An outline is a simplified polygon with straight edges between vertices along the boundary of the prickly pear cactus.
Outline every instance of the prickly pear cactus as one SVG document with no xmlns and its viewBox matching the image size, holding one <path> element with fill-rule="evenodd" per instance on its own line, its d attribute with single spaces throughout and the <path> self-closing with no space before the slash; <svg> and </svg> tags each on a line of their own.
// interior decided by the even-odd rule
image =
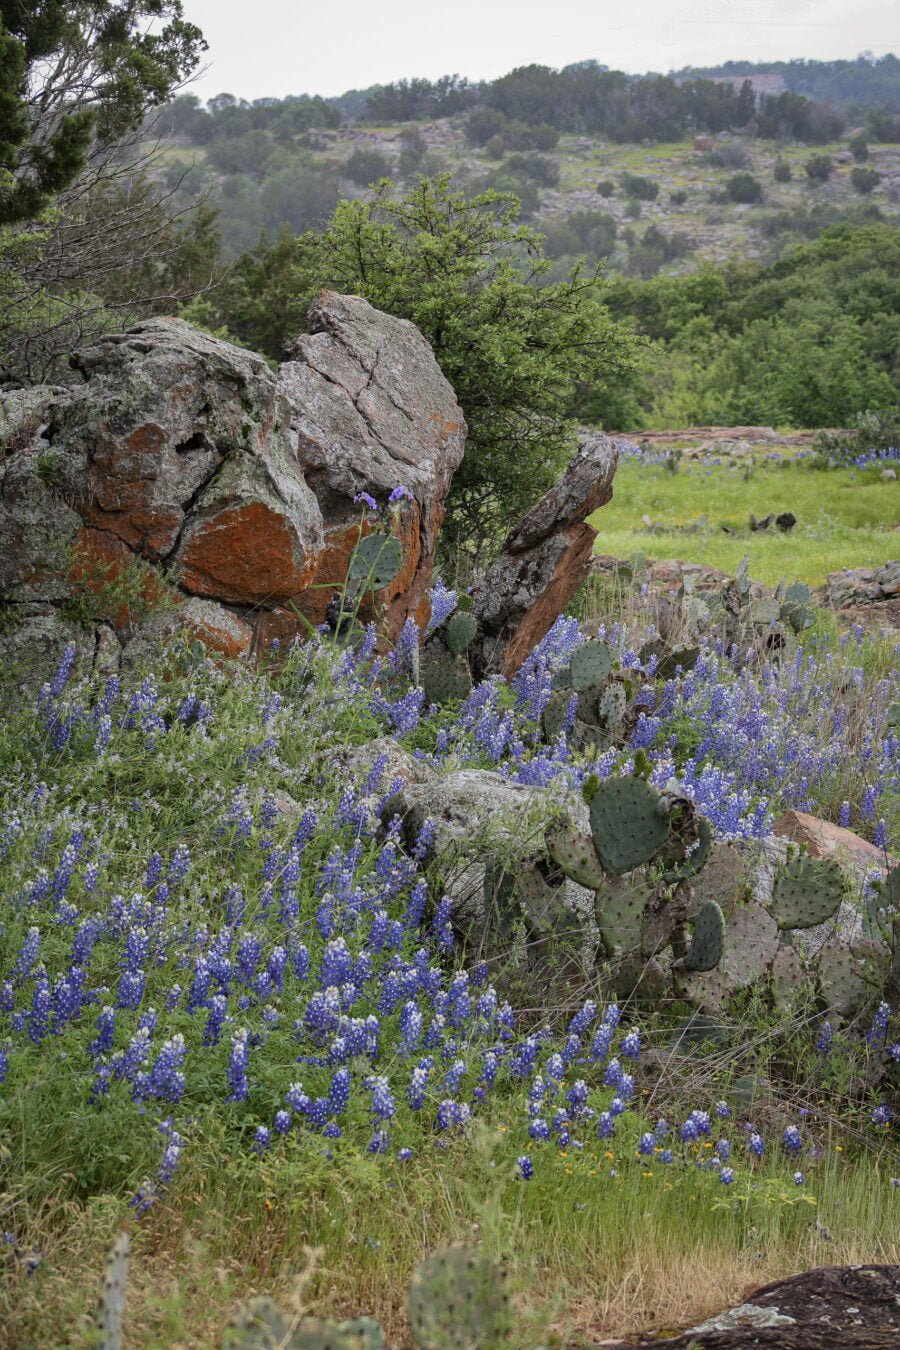
<svg viewBox="0 0 900 1350">
<path fill-rule="evenodd" d="M 847 883 L 844 874 L 838 864 L 832 860 L 811 858 L 799 856 L 782 864 L 776 875 L 770 909 L 780 929 L 787 930 L 808 928 L 825 922 L 836 914 L 846 895 Z"/>
<path fill-rule="evenodd" d="M 701 905 L 694 918 L 691 942 L 685 960 L 686 968 L 692 971 L 703 972 L 713 970 L 720 962 L 724 951 L 725 929 L 725 920 L 721 909 L 715 901 L 707 901 Z"/>
<path fill-rule="evenodd" d="M 790 943 L 781 942 L 770 967 L 770 984 L 775 1008 L 784 1011 L 788 1011 L 796 999 L 809 988 L 809 980 L 798 953 Z"/>
<path fill-rule="evenodd" d="M 369 1350 L 372 1344 L 376 1350 L 384 1344 L 383 1333 L 373 1341 L 371 1328 L 379 1326 L 370 1319 L 357 1319 L 351 1322 L 341 1323 L 304 1317 L 299 1319 L 289 1317 L 269 1297 L 261 1296 L 250 1300 L 240 1308 L 231 1320 L 223 1336 L 223 1350 Z"/>
<path fill-rule="evenodd" d="M 890 951 L 882 944 L 867 940 L 851 943 L 831 939 L 818 951 L 817 970 L 820 993 L 829 1012 L 837 1016 L 851 1018 L 871 999 L 881 995 L 890 965 Z"/>
<path fill-rule="evenodd" d="M 356 582 L 366 582 L 368 589 L 377 591 L 388 585 L 396 576 L 402 564 L 402 548 L 398 539 L 392 535 L 381 533 L 371 533 L 361 538 L 354 549 L 348 568 L 348 580 Z"/>
<path fill-rule="evenodd" d="M 700 652 L 699 646 L 683 643 L 672 644 L 661 639 L 654 639 L 644 644 L 639 653 L 641 661 L 645 666 L 650 659 L 656 658 L 655 674 L 657 678 L 667 680 L 673 677 L 680 667 L 684 672 L 692 669 L 699 658 Z"/>
<path fill-rule="evenodd" d="M 118 1237 L 108 1257 L 102 1281 L 96 1316 L 96 1323 L 99 1334 L 98 1344 L 102 1350 L 120 1350 L 127 1290 L 130 1240 L 127 1232 L 121 1232 Z"/>
<path fill-rule="evenodd" d="M 463 653 L 455 656 L 441 643 L 430 642 L 420 655 L 420 676 L 428 703 L 445 704 L 454 700 L 464 699 L 472 691 L 472 678 L 468 663 Z"/>
<path fill-rule="evenodd" d="M 418 1268 L 413 1277 L 408 1298 L 408 1319 L 413 1337 L 420 1350 L 491 1350 L 502 1345 L 512 1326 L 512 1317 L 503 1268 L 488 1258 L 473 1244 L 457 1243 L 433 1255 Z"/>
<path fill-rule="evenodd" d="M 476 620 L 470 612 L 457 610 L 448 620 L 445 630 L 445 639 L 451 654 L 455 657 L 459 656 L 469 646 L 476 636 L 478 631 L 478 625 Z"/>
<path fill-rule="evenodd" d="M 644 913 L 652 892 L 645 884 L 634 884 L 610 878 L 604 888 L 597 891 L 595 902 L 595 915 L 598 929 L 607 955 L 639 952 L 641 948 Z"/>
<path fill-rule="evenodd" d="M 669 834 L 669 816 L 661 794 L 642 779 L 629 775 L 606 779 L 600 783 L 590 803 L 590 818 L 593 841 L 601 864 L 608 873 L 619 876 L 649 861 L 666 842 Z"/>
<path fill-rule="evenodd" d="M 798 634 L 814 622 L 814 609 L 812 599 L 812 593 L 808 585 L 802 582 L 795 582 L 787 588 L 780 609 L 780 619 L 788 624 Z"/>
<path fill-rule="evenodd" d="M 578 884 L 594 890 L 604 885 L 606 878 L 591 837 L 573 821 L 565 820 L 551 825 L 545 833 L 549 856 L 559 865 L 569 878 Z"/>
<path fill-rule="evenodd" d="M 603 684 L 611 672 L 613 664 L 613 653 L 607 643 L 597 638 L 586 642 L 573 653 L 569 668 L 569 676 L 572 686 L 576 691 L 581 692 L 589 688 Z"/>
</svg>

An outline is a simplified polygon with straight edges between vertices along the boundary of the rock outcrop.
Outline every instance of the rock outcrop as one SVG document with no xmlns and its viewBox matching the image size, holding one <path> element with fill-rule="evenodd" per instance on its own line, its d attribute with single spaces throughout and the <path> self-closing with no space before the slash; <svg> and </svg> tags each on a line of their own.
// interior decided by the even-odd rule
<svg viewBox="0 0 900 1350">
<path fill-rule="evenodd" d="M 152 319 L 82 350 L 72 359 L 82 384 L 13 391 L 0 396 L 0 597 L 16 620 L 51 622 L 56 609 L 86 590 L 100 596 L 137 558 L 170 581 L 186 622 L 214 649 L 233 655 L 304 629 L 296 610 L 317 624 L 359 538 L 373 527 L 352 500 L 365 491 L 381 505 L 398 484 L 410 492 L 397 509 L 394 529 L 404 547 L 401 569 L 379 599 L 392 635 L 409 615 L 424 619 L 438 530 L 452 476 L 463 455 L 466 427 L 460 407 L 425 340 L 412 324 L 378 312 L 362 299 L 322 292 L 310 314 L 310 332 L 299 340 L 291 359 L 274 375 L 263 358 L 172 319 Z M 121 628 L 128 621 L 112 613 L 99 615 Z"/>
<path fill-rule="evenodd" d="M 596 532 L 586 518 L 610 500 L 619 455 L 607 437 L 598 434 L 585 439 L 560 481 L 520 521 L 506 539 L 500 553 L 472 591 L 472 611 L 479 625 L 479 635 L 469 654 L 473 672 L 479 677 L 495 672 L 510 677 L 559 616 L 588 573 Z"/>
<path fill-rule="evenodd" d="M 770 1346 L 774 1350 L 877 1350 L 895 1346 L 900 1338 L 900 1265 L 867 1266 L 821 1267 L 751 1291 L 744 1302 L 678 1335 L 652 1335 L 626 1341 L 600 1341 L 609 1350 L 648 1350 L 663 1343 L 672 1350 L 746 1350 Z"/>
</svg>

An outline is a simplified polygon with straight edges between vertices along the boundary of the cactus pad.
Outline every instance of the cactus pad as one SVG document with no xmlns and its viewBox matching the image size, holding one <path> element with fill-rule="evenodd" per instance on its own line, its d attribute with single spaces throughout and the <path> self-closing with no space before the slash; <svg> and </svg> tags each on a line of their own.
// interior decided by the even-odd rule
<svg viewBox="0 0 900 1350">
<path fill-rule="evenodd" d="M 269 1297 L 261 1296 L 251 1299 L 239 1309 L 230 1322 L 223 1337 L 224 1350 L 367 1350 L 370 1335 L 361 1330 L 362 1323 L 367 1323 L 372 1319 L 363 1319 L 343 1324 L 311 1318 L 294 1319 L 288 1317 Z M 383 1336 L 374 1342 L 375 1347 L 383 1343 Z"/>
<path fill-rule="evenodd" d="M 549 742 L 555 742 L 566 725 L 570 700 L 573 696 L 570 689 L 558 689 L 551 696 L 542 716 L 544 732 Z"/>
<path fill-rule="evenodd" d="M 120 1350 L 127 1289 L 130 1242 L 128 1232 L 122 1232 L 118 1236 L 106 1262 L 96 1315 L 96 1323 L 99 1334 L 98 1343 L 102 1350 Z"/>
<path fill-rule="evenodd" d="M 871 941 L 861 941 L 850 944 L 832 938 L 818 952 L 817 969 L 820 992 L 829 1012 L 848 1019 L 861 1009 L 867 1000 L 881 994 L 890 964 L 890 952 L 882 944 Z"/>
<path fill-rule="evenodd" d="M 357 544 L 350 559 L 347 576 L 349 580 L 367 582 L 369 589 L 379 590 L 388 585 L 396 576 L 402 564 L 402 548 L 399 540 L 392 535 L 381 533 L 372 533 L 361 538 Z"/>
<path fill-rule="evenodd" d="M 787 862 L 778 869 L 775 880 L 771 905 L 771 911 L 780 929 L 793 929 L 808 928 L 825 922 L 837 912 L 846 894 L 847 882 L 841 869 L 834 860 L 814 859 L 801 856 Z"/>
<path fill-rule="evenodd" d="M 685 961 L 686 966 L 689 970 L 701 972 L 712 970 L 719 964 L 724 950 L 725 928 L 725 920 L 722 911 L 715 901 L 706 901 L 698 910 L 694 918 L 692 937 Z"/>
<path fill-rule="evenodd" d="M 595 905 L 596 922 L 607 954 L 622 953 L 639 953 L 641 949 L 643 917 L 651 892 L 648 887 L 611 880 L 605 888 L 597 891 Z"/>
<path fill-rule="evenodd" d="M 458 1243 L 434 1254 L 420 1266 L 413 1276 L 408 1299 L 408 1319 L 413 1337 L 420 1350 L 492 1350 L 502 1344 L 512 1325 L 512 1314 L 502 1267 L 487 1257 L 474 1244 Z"/>
<path fill-rule="evenodd" d="M 570 879 L 583 886 L 595 890 L 604 884 L 605 876 L 590 834 L 569 821 L 551 825 L 546 832 L 546 841 L 550 856 L 562 869 Z"/>
<path fill-rule="evenodd" d="M 443 645 L 428 645 L 420 657 L 420 674 L 428 703 L 444 704 L 453 700 L 466 698 L 472 689 L 471 673 L 464 655 L 453 656 Z"/>
<path fill-rule="evenodd" d="M 446 641 L 452 656 L 457 657 L 467 648 L 477 635 L 478 629 L 477 621 L 471 613 L 457 610 L 448 621 L 445 632 Z"/>
<path fill-rule="evenodd" d="M 668 813 L 660 793 L 640 778 L 626 775 L 605 780 L 599 784 L 590 804 L 590 816 L 593 841 L 600 861 L 607 873 L 618 876 L 649 861 L 666 842 L 669 831 Z"/>
<path fill-rule="evenodd" d="M 573 653 L 570 665 L 570 675 L 572 686 L 575 690 L 580 692 L 603 683 L 611 672 L 613 663 L 613 654 L 607 643 L 597 638 L 586 642 Z"/>
<path fill-rule="evenodd" d="M 627 704 L 627 696 L 626 691 L 622 684 L 616 681 L 609 684 L 600 694 L 596 704 L 596 709 L 599 726 L 609 732 L 613 732 L 621 723 L 625 715 Z"/>
</svg>

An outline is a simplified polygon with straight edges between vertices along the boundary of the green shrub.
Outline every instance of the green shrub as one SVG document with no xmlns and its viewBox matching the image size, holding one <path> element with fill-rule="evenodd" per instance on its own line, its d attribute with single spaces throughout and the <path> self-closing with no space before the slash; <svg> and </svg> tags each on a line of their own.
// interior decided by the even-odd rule
<svg viewBox="0 0 900 1350">
<path fill-rule="evenodd" d="M 850 179 L 854 190 L 863 195 L 869 195 L 881 181 L 881 175 L 873 169 L 857 165 L 851 170 Z"/>
<path fill-rule="evenodd" d="M 762 186 L 752 174 L 746 173 L 741 173 L 733 176 L 728 180 L 725 191 L 732 202 L 744 204 L 749 204 L 761 201 L 763 196 Z"/>
<path fill-rule="evenodd" d="M 785 183 L 791 181 L 793 175 L 789 162 L 783 158 L 779 158 L 774 165 L 773 174 L 774 181 L 781 183 Z"/>
<path fill-rule="evenodd" d="M 688 195 L 686 191 L 682 189 L 679 189 L 670 193 L 669 200 L 670 204 L 674 206 L 681 206 L 686 203 Z"/>
<path fill-rule="evenodd" d="M 850 138 L 848 144 L 854 160 L 858 163 L 863 163 L 869 158 L 869 148 L 868 143 L 863 135 L 857 135 Z"/>
<path fill-rule="evenodd" d="M 631 198 L 641 201 L 652 201 L 657 199 L 660 185 L 657 181 L 627 172 L 625 172 L 620 180 L 623 191 Z"/>
<path fill-rule="evenodd" d="M 830 156 L 826 154 L 817 154 L 812 156 L 806 161 L 804 168 L 807 176 L 812 183 L 819 183 L 827 181 L 830 177 L 833 170 L 833 162 Z"/>
<path fill-rule="evenodd" d="M 597 182 L 596 189 L 597 194 L 606 197 L 611 197 L 615 195 L 616 191 L 616 185 L 614 181 L 609 179 L 605 179 Z"/>
<path fill-rule="evenodd" d="M 353 152 L 342 166 L 342 174 L 358 186 L 367 186 L 388 175 L 390 167 L 386 158 L 379 152 L 368 149 L 361 149 Z"/>
</svg>

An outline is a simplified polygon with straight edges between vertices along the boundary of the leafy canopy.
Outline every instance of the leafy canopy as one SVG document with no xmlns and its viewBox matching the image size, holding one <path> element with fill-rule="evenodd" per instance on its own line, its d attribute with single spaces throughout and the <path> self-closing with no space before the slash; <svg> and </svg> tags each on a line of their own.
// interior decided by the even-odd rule
<svg viewBox="0 0 900 1350">
<path fill-rule="evenodd" d="M 484 539 L 502 530 L 552 484 L 576 444 L 576 425 L 568 413 L 576 386 L 600 384 L 630 365 L 634 341 L 611 321 L 603 303 L 599 271 L 576 266 L 564 281 L 550 284 L 546 276 L 553 264 L 542 255 L 542 236 L 517 222 L 518 202 L 515 196 L 489 191 L 468 197 L 452 188 L 449 174 L 420 180 L 403 197 L 395 198 L 391 181 L 383 179 L 367 201 L 341 201 L 324 231 L 295 238 L 285 235 L 241 260 L 222 299 L 221 317 L 241 339 L 275 357 L 281 357 L 304 326 L 306 309 L 321 287 L 362 295 L 378 308 L 412 321 L 431 343 L 440 367 L 459 397 L 469 428 L 466 455 L 454 479 L 444 534 L 451 544 Z"/>
<path fill-rule="evenodd" d="M 108 144 L 139 124 L 148 108 L 164 104 L 177 84 L 194 69 L 205 46 L 199 28 L 183 19 L 182 0 L 0 0 L 0 225 L 34 219 L 50 200 L 78 178 L 95 140 Z"/>
</svg>

